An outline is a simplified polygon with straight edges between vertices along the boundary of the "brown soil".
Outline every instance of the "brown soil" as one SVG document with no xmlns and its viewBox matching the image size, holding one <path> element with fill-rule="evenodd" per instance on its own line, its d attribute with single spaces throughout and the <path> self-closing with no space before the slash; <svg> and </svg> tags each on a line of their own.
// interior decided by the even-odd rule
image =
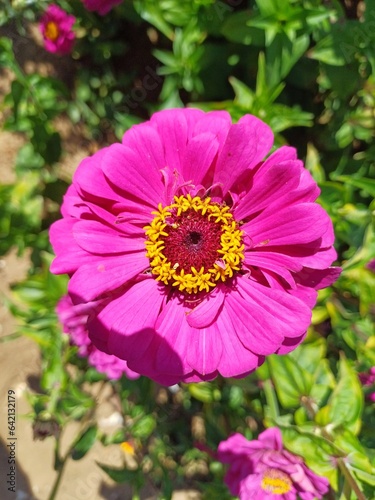
<svg viewBox="0 0 375 500">
<path fill-rule="evenodd" d="M 30 407 L 27 397 L 38 383 L 41 371 L 39 351 L 37 345 L 31 340 L 23 336 L 4 342 L 4 338 L 16 331 L 15 321 L 6 307 L 6 302 L 11 296 L 10 285 L 23 279 L 27 274 L 29 262 L 26 254 L 19 259 L 13 251 L 0 259 L 0 342 L 0 361 L 2 374 L 0 384 L 0 494 L 0 500 L 47 500 L 57 475 L 53 468 L 54 454 L 52 437 L 42 441 L 33 441 L 31 421 L 28 417 Z M 95 463 L 99 462 L 114 467 L 121 466 L 126 458 L 118 445 L 105 447 L 97 442 L 91 451 L 82 459 L 76 462 L 68 461 L 56 500 L 82 500 L 117 499 L 128 500 L 132 498 L 130 488 L 126 485 L 116 485 Z M 38 72 L 58 77 L 69 81 L 71 76 L 69 60 L 61 60 L 56 66 L 56 59 L 44 51 L 37 41 L 38 35 L 35 29 L 23 37 L 18 36 L 11 28 L 0 28 L 0 36 L 12 37 L 19 62 L 26 72 Z M 97 145 L 88 143 L 67 120 L 61 119 L 55 124 L 63 138 L 65 155 L 60 165 L 62 178 L 69 180 L 80 160 L 95 150 Z M 13 166 L 17 152 L 25 140 L 21 135 L 0 131 L 0 182 L 4 184 L 14 182 Z M 7 415 L 8 391 L 16 391 L 16 494 L 8 490 L 7 475 L 10 471 L 9 459 L 10 455 Z M 115 428 L 117 415 L 115 405 L 108 394 L 101 394 L 99 402 L 98 422 L 103 431 L 108 432 Z M 9 90 L 12 76 L 9 71 L 0 68 L 0 101 Z M 202 497 L 196 492 L 187 490 L 173 493 L 173 500 L 197 500 Z M 78 422 L 64 430 L 63 441 L 67 446 L 73 439 L 77 431 Z M 142 499 L 158 499 L 158 493 L 150 485 L 142 493 Z"/>
</svg>

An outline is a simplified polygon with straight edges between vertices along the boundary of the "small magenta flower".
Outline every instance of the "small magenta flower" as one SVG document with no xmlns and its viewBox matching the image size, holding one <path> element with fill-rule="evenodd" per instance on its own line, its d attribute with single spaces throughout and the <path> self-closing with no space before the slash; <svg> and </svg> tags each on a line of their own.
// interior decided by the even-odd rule
<svg viewBox="0 0 375 500">
<path fill-rule="evenodd" d="M 367 372 L 359 373 L 359 378 L 363 386 L 373 386 L 374 390 L 375 388 L 375 366 L 374 366 Z M 375 391 L 371 393 L 371 388 L 370 391 L 366 394 L 366 398 L 372 402 L 375 402 Z"/>
<path fill-rule="evenodd" d="M 87 324 L 89 314 L 93 309 L 94 305 L 91 304 L 79 305 L 74 306 L 69 296 L 63 296 L 58 303 L 56 308 L 56 312 L 63 327 L 63 331 L 69 335 L 72 343 L 78 347 L 78 354 L 82 357 L 87 357 L 88 362 L 91 366 L 95 367 L 98 372 L 106 374 L 109 379 L 116 380 L 120 378 L 123 374 L 130 379 L 137 379 L 140 375 L 128 368 L 126 361 L 105 353 L 96 348 L 92 343 L 88 337 Z"/>
<path fill-rule="evenodd" d="M 82 1 L 86 8 L 90 11 L 94 11 L 100 14 L 100 15 L 104 15 L 108 13 L 112 8 L 120 4 L 124 0 L 82 0 Z"/>
<path fill-rule="evenodd" d="M 375 273 L 375 259 L 370 260 L 367 264 L 366 267 L 366 268 L 372 272 Z"/>
<path fill-rule="evenodd" d="M 255 116 L 245 115 L 235 125 L 226 111 L 204 113 L 197 109 L 169 109 L 154 114 L 149 122 L 134 126 L 124 134 L 122 143 L 109 146 L 81 163 L 65 196 L 62 208 L 63 219 L 52 224 L 50 236 L 56 256 L 51 268 L 53 273 L 67 273 L 71 276 L 68 291 L 76 305 L 105 300 L 104 305 L 88 324 L 90 339 L 102 350 L 126 360 L 133 370 L 166 385 L 212 379 L 219 374 L 225 377 L 243 377 L 262 364 L 266 355 L 287 353 L 301 343 L 311 320 L 311 310 L 316 301 L 316 290 L 331 285 L 341 273 L 339 268 L 329 267 L 336 257 L 332 224 L 326 212 L 315 201 L 319 194 L 319 188 L 296 155 L 295 149 L 285 146 L 268 155 L 273 143 L 273 134 L 269 127 Z"/>
<path fill-rule="evenodd" d="M 54 4 L 50 4 L 40 21 L 39 28 L 43 36 L 44 42 L 44 46 L 47 51 L 61 55 L 68 54 L 72 51 L 75 39 L 75 34 L 72 28 L 76 19 L 75 17 L 67 13 L 58 6 Z"/>
<path fill-rule="evenodd" d="M 239 496 L 240 500 L 295 500 L 299 497 L 303 500 L 321 499 L 327 492 L 329 488 L 329 481 L 324 477 L 318 476 L 305 465 L 302 458 L 289 452 L 283 447 L 281 433 L 278 428 L 270 428 L 260 434 L 257 440 L 248 441 L 243 435 L 236 433 L 220 443 L 218 449 L 218 460 L 229 465 L 229 469 L 225 477 L 225 481 L 232 495 Z"/>
</svg>

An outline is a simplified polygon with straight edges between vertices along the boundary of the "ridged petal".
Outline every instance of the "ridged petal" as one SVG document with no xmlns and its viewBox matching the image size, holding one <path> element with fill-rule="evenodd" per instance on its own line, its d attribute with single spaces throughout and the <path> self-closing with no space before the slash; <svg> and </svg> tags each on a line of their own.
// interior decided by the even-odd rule
<svg viewBox="0 0 375 500">
<path fill-rule="evenodd" d="M 146 257 L 144 252 L 138 252 L 112 257 L 99 257 L 91 263 L 81 265 L 70 280 L 68 289 L 71 296 L 75 298 L 75 302 L 95 300 L 103 294 L 115 290 L 119 287 L 124 285 L 130 280 L 149 267 L 149 261 Z"/>
<path fill-rule="evenodd" d="M 245 170 L 254 168 L 268 153 L 273 143 L 273 134 L 269 126 L 259 119 L 251 115 L 246 115 L 241 118 L 237 124 L 232 125 L 228 133 L 227 138 L 217 162 L 214 177 L 214 183 L 221 183 L 223 194 L 227 192 Z"/>
<path fill-rule="evenodd" d="M 82 249 L 94 254 L 113 254 L 133 252 L 145 250 L 145 240 L 144 231 L 130 224 L 127 224 L 129 232 L 134 229 L 134 234 L 132 235 L 116 231 L 105 225 L 95 221 L 82 220 L 77 222 L 73 228 L 73 234 L 76 241 Z M 125 229 L 125 223 L 122 228 Z"/>
<path fill-rule="evenodd" d="M 111 182 L 113 189 L 120 190 L 123 194 L 124 198 L 129 197 L 139 203 L 150 207 L 155 208 L 161 203 L 165 204 L 164 188 L 163 184 L 161 171 L 155 168 L 156 159 L 147 158 L 148 162 L 143 158 L 138 157 L 134 151 L 120 144 L 113 144 L 102 161 L 102 167 L 105 175 Z M 150 137 L 151 142 L 155 137 Z M 160 169 L 165 165 L 161 164 Z M 154 133 L 149 136 L 156 134 Z"/>
<path fill-rule="evenodd" d="M 332 230 L 332 224 L 327 214 L 322 207 L 317 204 L 309 203 L 301 203 L 301 204 L 281 210 L 277 212 L 265 211 L 248 223 L 244 225 L 242 229 L 249 235 L 253 242 L 254 246 L 261 245 L 277 246 L 280 245 L 294 245 L 311 243 L 328 233 L 328 238 L 327 243 L 333 244 L 333 237 L 329 236 Z"/>
</svg>

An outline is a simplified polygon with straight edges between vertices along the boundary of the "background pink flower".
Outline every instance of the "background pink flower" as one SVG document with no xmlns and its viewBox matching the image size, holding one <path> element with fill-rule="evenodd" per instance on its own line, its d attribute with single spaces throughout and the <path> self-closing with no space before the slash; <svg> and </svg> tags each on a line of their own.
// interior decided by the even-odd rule
<svg viewBox="0 0 375 500">
<path fill-rule="evenodd" d="M 68 290 L 75 304 L 105 299 L 106 305 L 88 324 L 90 338 L 102 350 L 126 360 L 132 369 L 167 385 L 183 381 L 209 380 L 220 374 L 225 377 L 245 376 L 263 363 L 266 355 L 288 353 L 304 339 L 319 289 L 330 285 L 340 275 L 340 269 L 328 267 L 336 257 L 332 224 L 326 212 L 315 202 L 320 190 L 292 148 L 284 146 L 264 160 L 272 147 L 273 135 L 269 127 L 255 116 L 246 115 L 233 125 L 230 115 L 223 111 L 206 113 L 196 109 L 171 109 L 154 114 L 150 121 L 133 127 L 125 133 L 122 144 L 115 144 L 82 161 L 65 196 L 62 209 L 63 219 L 52 225 L 50 235 L 56 256 L 51 268 L 53 273 L 68 273 L 71 277 Z"/>
<path fill-rule="evenodd" d="M 75 39 L 75 34 L 72 28 L 76 19 L 74 16 L 68 14 L 58 6 L 54 4 L 50 4 L 40 21 L 39 28 L 43 36 L 45 49 L 52 53 L 56 53 L 60 55 L 69 54 L 72 50 Z"/>
<path fill-rule="evenodd" d="M 101 15 L 105 15 L 106 14 L 114 7 L 120 4 L 124 0 L 82 0 L 85 6 L 89 11 L 93 11 L 97 12 Z"/>
<path fill-rule="evenodd" d="M 73 344 L 78 346 L 78 354 L 82 357 L 87 357 L 90 365 L 96 368 L 98 372 L 106 374 L 109 379 L 118 380 L 123 374 L 130 379 L 137 379 L 140 375 L 128 368 L 126 361 L 120 359 L 115 356 L 106 354 L 95 347 L 90 340 L 87 331 L 87 322 L 91 308 L 91 304 L 87 304 L 74 306 L 69 296 L 63 296 L 57 304 L 56 311 L 59 319 L 63 327 L 63 331 L 69 335 Z"/>
<path fill-rule="evenodd" d="M 370 368 L 368 372 L 359 373 L 359 378 L 363 386 L 373 386 L 374 390 L 375 388 L 375 366 L 371 368 Z M 366 394 L 366 398 L 371 401 L 375 403 L 375 389 L 372 393 L 370 388 L 370 391 Z"/>
<path fill-rule="evenodd" d="M 264 500 L 269 499 L 296 500 L 297 496 L 303 500 L 321 499 L 329 488 L 329 483 L 326 478 L 318 476 L 307 467 L 301 458 L 289 452 L 283 448 L 281 432 L 278 428 L 270 428 L 260 434 L 257 440 L 248 441 L 243 435 L 236 433 L 220 443 L 218 449 L 218 460 L 229 465 L 229 469 L 225 477 L 225 481 L 233 495 L 239 496 L 241 500 Z"/>
</svg>

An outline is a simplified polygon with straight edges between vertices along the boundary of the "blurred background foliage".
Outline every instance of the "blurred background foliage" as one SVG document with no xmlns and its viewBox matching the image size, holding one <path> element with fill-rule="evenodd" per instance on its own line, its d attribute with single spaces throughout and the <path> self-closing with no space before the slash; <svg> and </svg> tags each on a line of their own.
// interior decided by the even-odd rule
<svg viewBox="0 0 375 500">
<path fill-rule="evenodd" d="M 3 129 L 24 135 L 25 145 L 19 150 L 14 168 L 16 179 L 12 184 L 0 184 L 0 255 L 16 247 L 20 255 L 28 248 L 32 254 L 28 279 L 14 286 L 14 300 L 8 305 L 20 324 L 13 336 L 27 335 L 39 344 L 42 357 L 41 394 L 29 393 L 33 422 L 54 422 L 56 445 L 55 468 L 60 471 L 65 460 L 82 458 L 98 438 L 106 445 L 128 443 L 136 465 L 115 470 L 110 464 L 99 464 L 115 481 L 132 483 L 136 499 L 147 477 L 160 489 L 160 498 L 169 498 L 174 488 L 193 484 L 207 498 L 231 498 L 222 482 L 223 467 L 215 458 L 216 445 L 231 432 L 240 431 L 250 439 L 266 426 L 278 425 L 289 450 L 302 456 L 315 472 L 328 476 L 332 487 L 329 498 L 358 499 L 358 489 L 370 499 L 375 486 L 374 404 L 366 397 L 370 389 L 362 387 L 357 374 L 375 366 L 375 274 L 372 262 L 375 258 L 374 212 L 375 178 L 375 1 L 255 0 L 126 0 L 104 17 L 86 11 L 79 0 L 57 2 L 76 17 L 77 42 L 69 61 L 70 78 L 66 81 L 25 70 L 20 62 L 17 42 L 30 36 L 30 28 L 40 17 L 49 2 L 28 0 L 5 0 L 0 15 L 1 32 L 14 34 L 0 39 L 0 71 L 9 70 L 13 76 L 10 91 L 2 101 Z M 53 308 L 66 289 L 67 278 L 52 276 L 47 269 L 52 258 L 47 232 L 51 222 L 59 217 L 59 207 L 67 183 L 58 166 L 66 154 L 56 122 L 62 116 L 80 129 L 81 140 L 102 146 L 120 139 L 127 128 L 143 120 L 156 110 L 190 105 L 206 110 L 228 110 L 234 121 L 249 112 L 269 123 L 276 135 L 275 145 L 293 144 L 321 189 L 319 201 L 334 221 L 338 262 L 343 268 L 342 276 L 331 288 L 321 291 L 305 343 L 286 357 L 270 356 L 264 366 L 244 380 L 223 380 L 164 389 L 146 379 L 110 381 L 85 364 L 61 332 Z M 89 385 L 110 384 L 120 401 L 125 424 L 115 435 L 106 435 L 97 429 L 95 404 Z M 59 445 L 61 432 L 73 419 L 82 421 L 82 429 L 65 456 L 61 456 Z"/>
</svg>

